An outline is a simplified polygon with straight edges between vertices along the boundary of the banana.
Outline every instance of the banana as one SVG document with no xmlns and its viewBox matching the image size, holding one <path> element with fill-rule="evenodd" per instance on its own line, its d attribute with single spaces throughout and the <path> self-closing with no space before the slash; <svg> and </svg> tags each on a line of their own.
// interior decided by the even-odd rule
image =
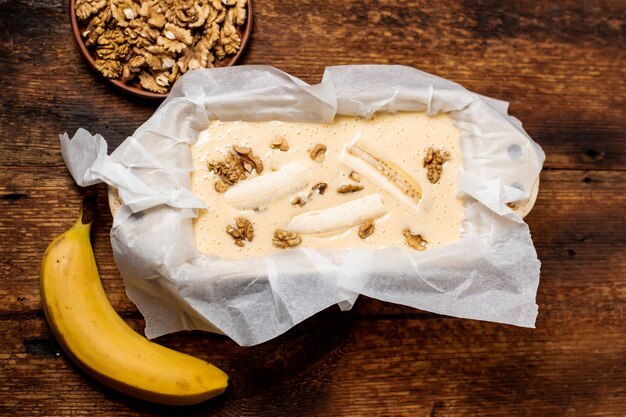
<svg viewBox="0 0 626 417">
<path fill-rule="evenodd" d="M 241 209 L 254 209 L 280 199 L 291 194 L 298 192 L 308 185 L 307 177 L 307 173 L 316 167 L 314 161 L 307 161 L 303 160 L 289 164 L 278 170 L 261 175 L 238 183 L 227 190 L 224 194 L 224 198 L 227 203 Z"/>
<path fill-rule="evenodd" d="M 167 405 L 188 405 L 198 403 L 222 393 L 227 387 L 228 376 L 216 367 L 202 360 L 167 348 L 152 342 L 132 330 L 117 314 L 109 302 L 101 284 L 90 240 L 90 230 L 93 218 L 94 201 L 88 198 L 84 201 L 79 218 L 70 229 L 55 239 L 45 251 L 41 267 L 40 278 L 41 299 L 45 315 L 55 336 L 70 358 L 95 379 L 112 388 L 140 399 Z"/>
<path fill-rule="evenodd" d="M 421 187 L 417 181 L 402 169 L 391 161 L 385 160 L 356 144 L 351 144 L 340 154 L 340 159 L 344 164 L 365 176 L 382 188 L 386 190 L 400 199 L 411 205 L 417 205 L 421 199 L 422 195 Z"/>
<path fill-rule="evenodd" d="M 363 223 L 368 220 L 379 217 L 387 213 L 382 197 L 379 194 L 375 193 L 364 197 L 352 200 L 348 202 L 322 210 L 317 210 L 309 211 L 291 218 L 285 229 L 294 232 L 305 234 L 327 234 L 344 230 Z"/>
</svg>

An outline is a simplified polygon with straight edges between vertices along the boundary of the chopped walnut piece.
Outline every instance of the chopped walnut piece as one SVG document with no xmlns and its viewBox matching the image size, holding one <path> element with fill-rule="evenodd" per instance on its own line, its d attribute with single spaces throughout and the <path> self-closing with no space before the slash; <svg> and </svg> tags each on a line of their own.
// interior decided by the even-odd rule
<svg viewBox="0 0 626 417">
<path fill-rule="evenodd" d="M 319 184 L 315 184 L 312 188 L 312 191 L 316 191 L 321 195 L 323 195 L 328 185 L 327 183 L 317 183 Z"/>
<path fill-rule="evenodd" d="M 323 195 L 328 185 L 325 183 L 318 183 L 311 187 L 311 190 L 308 192 L 303 192 L 296 196 L 291 202 L 292 205 L 303 206 L 307 204 L 308 202 L 312 200 L 314 193 L 321 195 Z"/>
<path fill-rule="evenodd" d="M 228 162 L 219 162 L 215 161 L 208 164 L 208 169 L 219 177 L 215 184 L 216 191 L 220 192 L 225 192 L 231 184 L 232 185 L 241 179 L 245 174 L 242 169 L 241 171 L 238 165 L 231 162 L 235 159 L 232 156 Z"/>
<path fill-rule="evenodd" d="M 174 59 L 170 58 L 164 58 L 162 61 L 162 68 L 165 69 L 170 69 L 175 67 L 176 66 L 176 62 Z"/>
<path fill-rule="evenodd" d="M 244 166 L 240 159 L 238 158 L 238 154 L 228 151 L 224 161 L 225 167 L 224 173 L 227 176 L 222 175 L 222 179 L 223 179 L 228 183 L 230 182 L 231 185 L 235 183 L 239 180 L 247 178 L 246 171 Z"/>
<path fill-rule="evenodd" d="M 209 12 L 210 5 L 206 1 L 174 0 L 165 0 L 166 3 L 169 3 L 169 7 L 165 11 L 165 15 L 168 21 L 182 27 L 186 26 L 191 27 L 200 27 L 204 22 Z"/>
<path fill-rule="evenodd" d="M 140 8 L 139 15 L 145 18 L 148 17 L 155 15 L 159 13 L 157 5 L 159 2 L 159 0 L 148 0 L 142 2 Z"/>
<path fill-rule="evenodd" d="M 223 49 L 226 54 L 235 54 L 240 48 L 241 43 L 241 39 L 238 34 L 235 27 L 234 22 L 236 19 L 236 8 L 230 8 L 226 14 L 222 29 L 220 33 L 219 44 Z M 218 55 L 219 57 L 219 51 L 217 51 Z"/>
<path fill-rule="evenodd" d="M 355 182 L 360 182 L 360 178 L 359 174 L 355 171 L 353 171 L 348 175 L 349 179 Z"/>
<path fill-rule="evenodd" d="M 427 168 L 427 177 L 430 182 L 434 184 L 438 182 L 441 177 L 443 164 L 449 160 L 450 160 L 450 156 L 448 152 L 440 150 L 435 150 L 431 147 L 427 149 L 427 154 L 424 158 L 423 163 L 423 167 Z"/>
<path fill-rule="evenodd" d="M 373 219 L 369 219 L 364 222 L 364 223 L 360 225 L 359 229 L 358 234 L 361 239 L 365 239 L 369 236 L 374 233 L 375 228 L 374 221 Z"/>
<path fill-rule="evenodd" d="M 160 58 L 160 59 L 167 58 L 169 53 L 165 47 L 158 45 L 154 44 L 156 45 L 150 45 L 144 48 L 146 50 L 141 52 L 145 54 L 145 51 L 156 56 Z"/>
<path fill-rule="evenodd" d="M 146 51 L 143 55 L 146 64 L 153 72 L 155 71 L 159 71 L 163 68 L 163 63 L 161 59 L 157 56 L 150 53 Z"/>
<path fill-rule="evenodd" d="M 103 45 L 116 44 L 120 45 L 126 43 L 126 39 L 122 30 L 117 28 L 115 29 L 109 29 L 104 32 L 98 39 L 98 45 Z"/>
<path fill-rule="evenodd" d="M 123 71 L 122 65 L 119 61 L 102 59 L 95 60 L 95 66 L 98 71 L 102 73 L 105 77 L 110 78 L 118 78 Z"/>
<path fill-rule="evenodd" d="M 96 53 L 100 58 L 109 60 L 124 61 L 131 51 L 129 45 L 126 41 L 124 34 L 120 29 L 114 29 L 110 30 L 105 30 L 97 39 Z"/>
<path fill-rule="evenodd" d="M 165 26 L 166 22 L 167 22 L 165 16 L 162 14 L 152 14 L 147 21 L 148 25 L 154 28 L 161 29 Z"/>
<path fill-rule="evenodd" d="M 273 241 L 273 245 L 279 248 L 283 248 L 283 249 L 297 246 L 301 244 L 301 236 L 297 233 L 288 231 L 280 229 L 277 229 L 274 234 Z"/>
<path fill-rule="evenodd" d="M 284 152 L 285 152 L 289 150 L 289 146 L 285 138 L 281 136 L 277 137 L 271 141 L 270 146 L 273 149 L 278 149 Z"/>
<path fill-rule="evenodd" d="M 154 78 L 156 83 L 161 86 L 163 87 L 167 87 L 170 83 L 169 78 L 166 72 L 160 72 L 156 74 Z"/>
<path fill-rule="evenodd" d="M 98 26 L 100 27 L 96 27 L 91 30 L 87 30 L 83 32 L 83 36 L 86 37 L 85 43 L 87 46 L 91 46 L 95 45 L 99 37 L 105 32 L 105 28 L 102 26 Z"/>
<path fill-rule="evenodd" d="M 230 186 L 226 183 L 225 183 L 221 178 L 216 181 L 214 186 L 215 190 L 219 193 L 224 193 L 229 187 Z"/>
<path fill-rule="evenodd" d="M 264 167 L 261 159 L 254 155 L 251 148 L 245 147 L 240 147 L 235 145 L 231 148 L 237 155 L 241 164 L 243 164 L 245 170 L 249 173 L 251 173 L 253 168 L 258 174 L 262 173 Z"/>
<path fill-rule="evenodd" d="M 235 21 L 236 25 L 241 26 L 245 23 L 246 17 L 246 10 L 245 6 L 247 1 L 245 0 L 237 0 L 235 6 L 236 13 L 236 17 Z"/>
<path fill-rule="evenodd" d="M 167 88 L 162 86 L 158 84 L 153 75 L 145 71 L 141 71 L 139 74 L 139 78 L 141 86 L 145 89 L 151 91 L 162 94 L 167 92 Z"/>
<path fill-rule="evenodd" d="M 327 148 L 325 145 L 321 144 L 316 144 L 310 152 L 310 156 L 314 161 L 319 162 L 323 162 Z"/>
<path fill-rule="evenodd" d="M 126 18 L 130 20 L 134 19 L 137 15 L 137 13 L 133 8 L 129 7 L 123 9 L 123 12 Z"/>
<path fill-rule="evenodd" d="M 219 25 L 215 23 L 206 30 L 204 35 L 198 38 L 192 50 L 187 50 L 179 60 L 178 64 L 182 71 L 186 66 L 189 70 L 203 68 L 209 68 L 213 67 L 213 63 L 215 58 L 212 52 L 215 44 L 219 38 Z"/>
<path fill-rule="evenodd" d="M 247 147 L 242 147 L 237 145 L 233 145 L 232 147 L 234 151 L 241 155 L 247 155 L 251 153 L 251 148 Z"/>
<path fill-rule="evenodd" d="M 180 57 L 177 62 L 177 65 L 182 72 L 184 73 L 191 69 L 189 63 L 190 65 L 190 61 L 194 58 L 194 48 L 187 48 Z"/>
<path fill-rule="evenodd" d="M 140 9 L 140 5 L 131 0 L 109 0 L 113 20 L 115 20 L 116 24 L 119 28 L 124 28 L 128 26 L 130 21 L 139 15 Z"/>
<path fill-rule="evenodd" d="M 81 34 L 84 39 L 85 37 L 85 46 L 91 46 L 95 45 L 99 36 L 102 35 L 107 28 L 108 24 L 111 19 L 111 8 L 106 7 L 99 11 L 97 15 L 91 18 L 87 27 Z"/>
<path fill-rule="evenodd" d="M 219 10 L 223 10 L 224 8 L 222 4 L 222 0 L 209 0 L 209 1 L 214 8 L 219 11 Z"/>
<path fill-rule="evenodd" d="M 175 39 L 170 39 L 164 36 L 159 36 L 157 39 L 157 44 L 165 48 L 171 53 L 179 53 L 183 51 L 187 46 L 186 44 Z"/>
<path fill-rule="evenodd" d="M 427 241 L 422 238 L 421 235 L 413 235 L 409 229 L 406 229 L 402 231 L 407 244 L 414 249 L 421 251 L 425 250 L 426 248 Z"/>
<path fill-rule="evenodd" d="M 108 4 L 108 0 L 76 0 L 75 7 L 76 15 L 79 19 L 84 20 L 88 19 L 92 15 L 97 13 Z"/>
<path fill-rule="evenodd" d="M 197 12 L 194 18 L 190 20 L 187 26 L 191 28 L 195 28 L 203 26 L 211 11 L 211 6 L 207 4 L 205 4 L 196 7 Z"/>
<path fill-rule="evenodd" d="M 240 247 L 244 247 L 244 240 L 247 240 L 248 242 L 252 242 L 254 236 L 254 232 L 252 223 L 248 220 L 242 217 L 235 218 L 235 226 L 229 224 L 226 228 L 226 232 L 233 238 L 236 245 Z"/>
<path fill-rule="evenodd" d="M 357 192 L 364 189 L 362 188 L 365 188 L 361 185 L 349 184 L 342 184 L 337 188 L 337 192 L 340 193 L 350 193 Z"/>
<path fill-rule="evenodd" d="M 301 196 L 299 195 L 292 199 L 291 202 L 292 205 L 301 207 L 307 204 L 308 202 L 308 198 L 305 196 Z"/>
<path fill-rule="evenodd" d="M 220 2 L 219 4 L 222 9 L 218 9 L 212 5 L 204 25 L 205 29 L 213 28 L 217 28 L 218 39 L 219 37 L 219 33 L 221 30 L 221 24 L 224 20 L 225 16 L 225 12 Z"/>
<path fill-rule="evenodd" d="M 129 62 L 124 65 L 122 79 L 125 81 L 132 79 L 136 76 L 136 74 L 140 72 L 141 68 L 145 63 L 145 58 L 142 56 L 135 56 L 129 60 Z"/>
<path fill-rule="evenodd" d="M 178 66 L 177 65 L 173 65 L 170 70 L 169 74 L 168 75 L 167 74 L 170 85 L 174 83 L 180 76 L 180 70 Z M 168 68 L 167 67 L 164 60 L 164 67 Z"/>
<path fill-rule="evenodd" d="M 133 19 L 124 30 L 124 34 L 126 37 L 128 43 L 133 46 L 132 52 L 137 56 L 143 56 L 147 51 L 141 48 L 150 48 L 156 40 L 160 33 L 158 29 L 151 27 L 144 22 L 138 19 Z"/>
<path fill-rule="evenodd" d="M 219 60 L 224 59 L 225 55 L 226 57 L 226 52 L 223 46 L 224 45 L 218 44 L 220 45 L 215 45 L 214 50 L 215 54 Z"/>
<path fill-rule="evenodd" d="M 179 41 L 187 45 L 191 45 L 192 41 L 193 41 L 193 37 L 190 31 L 186 29 L 177 26 L 170 23 L 165 23 L 164 30 L 163 34 L 167 39 Z"/>
</svg>

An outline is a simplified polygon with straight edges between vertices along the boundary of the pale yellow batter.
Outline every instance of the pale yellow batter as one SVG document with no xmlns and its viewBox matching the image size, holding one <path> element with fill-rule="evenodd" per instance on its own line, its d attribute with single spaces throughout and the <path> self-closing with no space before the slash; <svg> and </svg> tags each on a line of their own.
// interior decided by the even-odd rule
<svg viewBox="0 0 626 417">
<path fill-rule="evenodd" d="M 457 198 L 457 180 L 462 164 L 458 130 L 448 115 L 430 117 L 423 113 L 379 114 L 370 119 L 338 116 L 331 124 L 314 124 L 277 122 L 234 122 L 212 121 L 208 129 L 202 132 L 198 141 L 191 149 L 195 171 L 191 176 L 191 190 L 208 205 L 193 223 L 197 247 L 201 252 L 229 259 L 261 257 L 271 252 L 290 249 L 280 249 L 271 244 L 275 229 L 284 229 L 293 217 L 309 211 L 325 209 L 377 193 L 382 199 L 386 213 L 376 219 L 374 233 L 362 240 L 358 235 L 358 226 L 337 232 L 314 235 L 302 234 L 301 246 L 319 249 L 346 249 L 360 247 L 378 248 L 387 247 L 408 247 L 402 232 L 409 227 L 413 234 L 419 234 L 428 242 L 427 249 L 452 243 L 460 238 L 463 209 L 462 200 Z M 231 145 L 250 147 L 263 162 L 264 169 L 259 178 L 277 171 L 291 164 L 313 164 L 299 180 L 307 185 L 300 190 L 254 209 L 240 209 L 226 202 L 224 193 L 218 193 L 214 187 L 217 176 L 207 168 L 210 161 L 223 160 Z M 357 172 L 360 182 L 353 181 L 348 176 L 355 170 L 342 163 L 341 156 L 352 142 L 378 156 L 394 163 L 415 179 L 421 187 L 422 197 L 417 205 L 380 186 L 362 173 Z M 449 152 L 450 160 L 444 164 L 441 179 L 434 185 L 427 180 L 423 159 L 429 146 Z M 245 241 L 243 247 L 236 246 L 233 239 L 226 231 L 227 225 L 234 224 L 235 217 L 244 217 L 253 224 L 254 237 L 252 242 Z M 312 185 L 323 182 L 329 184 L 323 195 L 314 193 L 305 206 L 292 205 L 291 201 L 299 195 L 306 197 Z M 308 152 L 317 144 L 324 144 L 327 148 L 323 162 L 313 162 Z M 284 137 L 289 145 L 288 152 L 270 148 L 270 143 L 279 136 Z M 344 184 L 361 185 L 364 189 L 354 193 L 338 194 L 337 188 Z M 254 179 L 253 175 L 237 184 Z"/>
</svg>

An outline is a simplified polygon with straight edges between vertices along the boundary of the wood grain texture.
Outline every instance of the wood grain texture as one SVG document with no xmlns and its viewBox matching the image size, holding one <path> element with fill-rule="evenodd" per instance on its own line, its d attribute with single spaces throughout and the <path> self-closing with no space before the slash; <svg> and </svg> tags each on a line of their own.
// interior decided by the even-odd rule
<svg viewBox="0 0 626 417">
<path fill-rule="evenodd" d="M 626 8 L 623 0 L 498 1 L 352 0 L 338 2 L 306 0 L 296 2 L 256 1 L 253 39 L 242 63 L 274 65 L 310 83 L 319 82 L 325 66 L 363 63 L 406 64 L 454 80 L 477 92 L 511 102 L 511 111 L 547 153 L 538 202 L 527 218 L 542 266 L 536 330 L 446 317 L 361 297 L 352 311 L 341 313 L 333 306 L 279 337 L 257 347 L 243 348 L 221 336 L 195 332 L 163 336 L 158 342 L 214 362 L 233 377 L 227 394 L 195 407 L 175 409 L 135 401 L 92 381 L 69 362 L 50 333 L 39 304 L 38 279 L 40 258 L 49 241 L 73 223 L 83 191 L 76 187 L 62 164 L 57 134 L 83 127 L 103 134 L 113 149 L 151 115 L 158 105 L 121 94 L 101 82 L 82 61 L 70 32 L 67 0 L 0 0 L 0 322 L 0 415 L 33 416 L 39 415 L 142 416 L 170 415 L 273 416 L 621 416 L 626 414 L 626 116 Z M 125 294 L 123 283 L 113 261 L 108 234 L 112 222 L 106 206 L 106 188 L 101 185 L 89 188 L 99 196 L 100 216 L 92 238 L 105 289 L 116 310 L 139 332 L 144 321 Z"/>
</svg>

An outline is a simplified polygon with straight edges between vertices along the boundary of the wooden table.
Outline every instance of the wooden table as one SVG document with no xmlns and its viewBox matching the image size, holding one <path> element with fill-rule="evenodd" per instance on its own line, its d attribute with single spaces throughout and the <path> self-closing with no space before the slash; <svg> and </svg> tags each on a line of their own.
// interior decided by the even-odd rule
<svg viewBox="0 0 626 417">
<path fill-rule="evenodd" d="M 153 113 L 158 104 L 124 96 L 101 82 L 82 60 L 70 31 L 67 0 L 0 0 L 0 403 L 0 415 L 118 415 L 333 416 L 511 416 L 626 416 L 626 68 L 626 4 L 625 0 L 479 1 L 304 0 L 291 2 L 255 0 L 254 35 L 243 64 L 271 64 L 311 83 L 318 82 L 325 66 L 366 63 L 403 63 L 454 80 L 477 92 L 511 102 L 511 111 L 547 153 L 537 205 L 527 219 L 542 263 L 537 329 L 529 329 L 446 317 L 362 298 L 350 313 L 330 308 L 276 339 L 257 347 L 243 348 L 224 337 L 199 332 L 163 336 L 158 342 L 213 362 L 229 373 L 233 382 L 225 395 L 186 410 L 156 406 L 128 398 L 92 381 L 69 361 L 52 336 L 41 310 L 38 283 L 39 262 L 46 245 L 74 221 L 83 190 L 76 187 L 63 164 L 57 134 L 83 127 L 104 135 L 112 149 Z M 104 186 L 96 186 L 102 213 L 92 237 L 104 286 L 116 310 L 139 332 L 144 320 L 127 298 L 112 256 L 108 234 L 111 226 Z"/>
</svg>

